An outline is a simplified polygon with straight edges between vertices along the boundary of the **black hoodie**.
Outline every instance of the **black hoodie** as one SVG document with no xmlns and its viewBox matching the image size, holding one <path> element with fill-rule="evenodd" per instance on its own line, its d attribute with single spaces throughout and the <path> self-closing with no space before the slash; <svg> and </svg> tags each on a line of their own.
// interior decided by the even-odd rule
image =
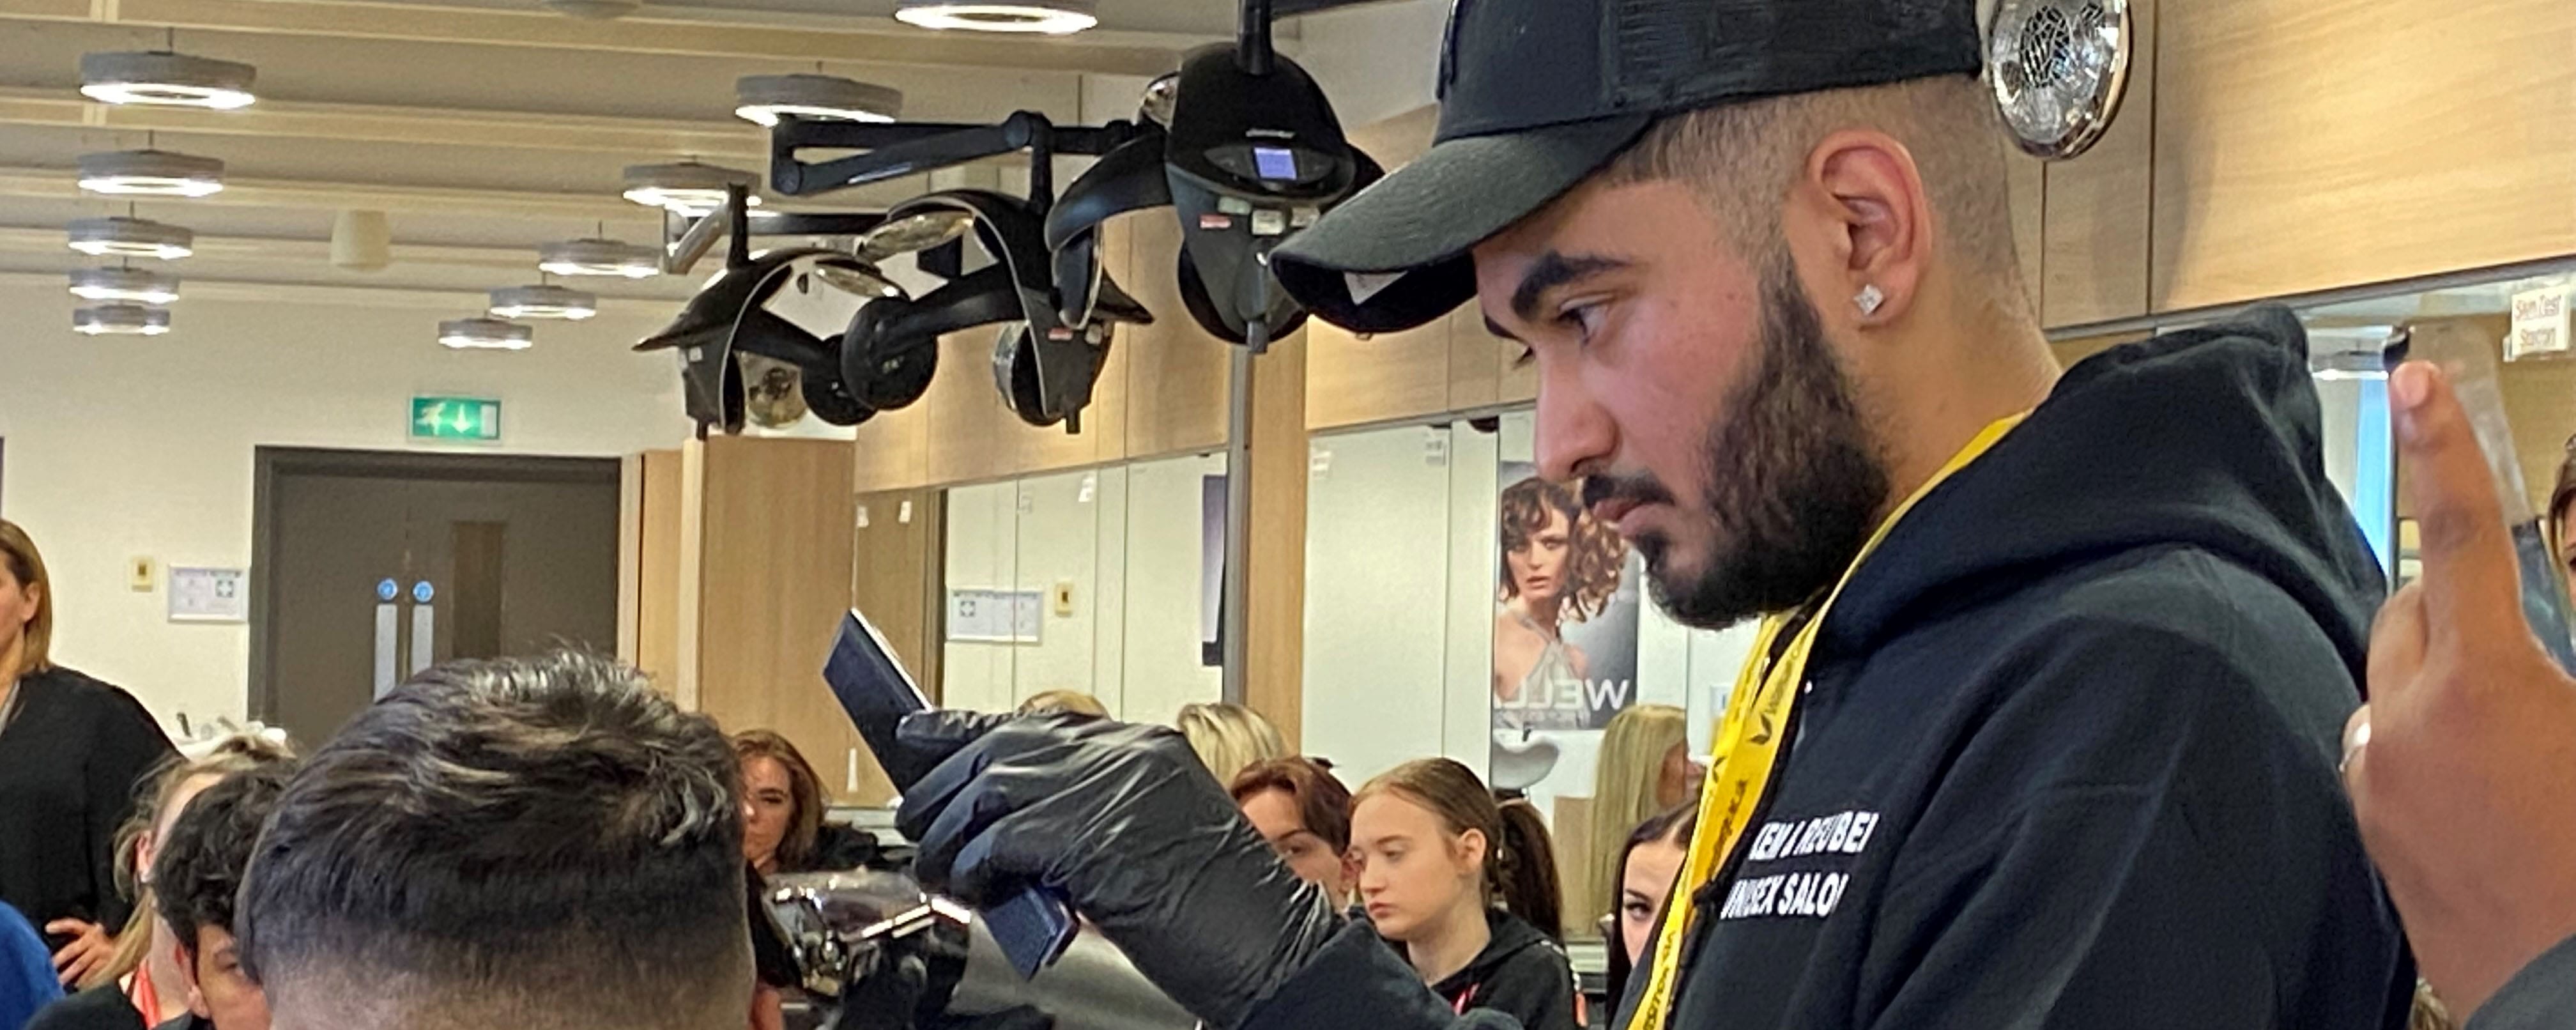
<svg viewBox="0 0 2576 1030">
<path fill-rule="evenodd" d="M 1464 968 L 1433 985 L 1433 991 L 1455 1011 L 1488 1010 L 1511 1016 L 1527 1030 L 1577 1030 L 1579 987 L 1563 949 L 1532 925 L 1501 909 L 1487 909 L 1489 942 Z"/>
<path fill-rule="evenodd" d="M 2341 727 L 2358 700 L 2368 621 L 2385 587 L 2356 526 L 2322 469 L 2317 406 L 2300 326 L 2286 310 L 2259 307 L 2238 321 L 2114 349 L 2074 367 L 2029 419 L 1917 505 L 1848 584 L 1820 632 L 1791 741 L 1764 807 L 1716 882 L 1677 891 L 1673 903 L 1698 905 L 1670 1030 L 1987 1030 L 2004 1027 L 2368 1030 L 2403 1026 L 2414 976 L 2395 919 L 2364 854 L 2336 773 Z M 1246 1022 L 1259 1030 L 1435 1027 L 1455 1017 L 1390 983 L 1406 970 L 1370 937 L 1337 939 Z"/>
</svg>

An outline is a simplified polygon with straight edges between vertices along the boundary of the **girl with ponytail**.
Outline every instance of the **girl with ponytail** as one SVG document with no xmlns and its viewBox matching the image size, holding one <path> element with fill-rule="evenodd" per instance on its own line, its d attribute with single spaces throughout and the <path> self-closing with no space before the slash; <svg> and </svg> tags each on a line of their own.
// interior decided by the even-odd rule
<svg viewBox="0 0 2576 1030">
<path fill-rule="evenodd" d="M 1479 1008 L 1510 1015 L 1528 1030 L 1574 1030 L 1581 1025 L 1576 980 L 1556 938 L 1563 905 L 1552 850 L 1540 816 L 1525 801 L 1499 805 L 1472 770 L 1441 757 L 1407 762 L 1367 783 L 1354 798 L 1351 828 L 1362 905 L 1380 935 L 1399 948 L 1423 979 L 1459 1013 Z"/>
</svg>

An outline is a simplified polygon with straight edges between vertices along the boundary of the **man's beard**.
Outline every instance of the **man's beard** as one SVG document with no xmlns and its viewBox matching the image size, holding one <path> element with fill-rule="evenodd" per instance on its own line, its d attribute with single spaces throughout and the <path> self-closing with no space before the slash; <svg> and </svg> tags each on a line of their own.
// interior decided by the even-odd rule
<svg viewBox="0 0 2576 1030">
<path fill-rule="evenodd" d="M 1669 562 L 1673 541 L 1658 532 L 1643 533 L 1632 541 L 1646 560 L 1655 598 L 1671 617 L 1685 625 L 1714 629 L 1807 602 L 1835 584 L 1863 547 L 1890 494 L 1889 476 L 1855 393 L 1825 339 L 1820 315 L 1806 299 L 1782 258 L 1765 278 L 1759 365 L 1727 398 L 1728 417 L 1710 427 L 1703 448 L 1711 553 L 1698 567 L 1676 568 Z M 1586 501 L 1621 496 L 1670 502 L 1670 493 L 1652 481 L 1587 483 Z"/>
</svg>

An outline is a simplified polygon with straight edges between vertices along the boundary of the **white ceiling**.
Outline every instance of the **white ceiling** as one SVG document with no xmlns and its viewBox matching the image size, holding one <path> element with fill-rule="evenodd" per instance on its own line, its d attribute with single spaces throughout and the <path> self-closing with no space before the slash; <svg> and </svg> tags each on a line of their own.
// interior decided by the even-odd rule
<svg viewBox="0 0 2576 1030">
<path fill-rule="evenodd" d="M 745 75 L 818 70 L 902 89 L 907 120 L 988 121 L 1025 108 L 1070 125 L 1133 116 L 1136 90 L 1194 46 L 1231 38 L 1236 12 L 1231 0 L 1098 0 L 1101 28 L 1062 39 L 928 32 L 892 21 L 893 0 L 689 0 L 686 6 L 650 4 L 623 20 L 585 22 L 549 12 L 526 0 L 0 0 L 0 274 L 57 275 L 91 261 L 61 246 L 65 221 L 127 211 L 127 203 L 80 195 L 71 174 L 81 153 L 152 146 L 225 160 L 230 188 L 213 199 L 139 202 L 137 213 L 197 230 L 202 252 L 176 268 L 190 282 L 463 291 L 533 281 L 536 245 L 598 231 L 640 242 L 659 236 L 659 215 L 618 199 L 625 165 L 692 158 L 757 170 L 765 166 L 764 132 L 732 117 L 734 79 Z M 79 97 L 77 63 L 83 52 L 160 48 L 175 30 L 177 51 L 257 65 L 259 104 L 237 113 L 106 106 Z M 394 231 L 396 264 L 374 274 L 333 270 L 325 259 L 332 218 L 342 208 L 387 211 Z M 820 200 L 824 208 L 875 208 L 928 187 L 920 176 Z M 599 286 L 606 295 L 667 300 L 687 295 L 690 282 L 653 281 Z M 1296 53 L 1298 27 L 1281 26 L 1282 49 Z"/>
</svg>

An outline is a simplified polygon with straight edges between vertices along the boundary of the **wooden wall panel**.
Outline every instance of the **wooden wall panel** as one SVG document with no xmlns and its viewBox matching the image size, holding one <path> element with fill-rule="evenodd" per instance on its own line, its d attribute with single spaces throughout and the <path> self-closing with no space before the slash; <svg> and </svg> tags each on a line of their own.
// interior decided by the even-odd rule
<svg viewBox="0 0 2576 1030">
<path fill-rule="evenodd" d="M 1204 332 L 1190 316 L 1178 289 L 1177 263 L 1181 245 L 1181 228 L 1168 209 L 1117 218 L 1108 227 L 1113 239 L 1124 243 L 1131 273 L 1120 278 L 1121 285 L 1157 316 L 1156 325 L 1122 328 L 1117 348 L 1124 351 L 1129 401 L 1123 452 L 1103 459 L 1122 457 L 1140 459 L 1216 449 L 1225 446 L 1228 423 L 1229 369 L 1233 345 Z"/>
<path fill-rule="evenodd" d="M 861 490 L 912 488 L 929 482 L 928 455 L 929 417 L 927 408 L 919 404 L 897 411 L 881 412 L 854 429 L 854 484 Z"/>
<path fill-rule="evenodd" d="M 1250 538 L 1245 573 L 1248 577 L 1246 704 L 1272 721 L 1295 750 L 1302 736 L 1302 663 L 1308 470 L 1305 383 L 1311 364 L 1304 350 L 1314 334 L 1300 333 L 1278 343 L 1256 361 L 1252 406 Z"/>
<path fill-rule="evenodd" d="M 1450 368 L 1450 321 L 1443 319 L 1412 330 L 1363 338 L 1339 328 L 1311 320 L 1306 335 L 1306 426 L 1313 431 L 1433 415 L 1449 410 Z"/>
<path fill-rule="evenodd" d="M 639 563 L 637 615 L 637 646 L 630 660 L 667 692 L 676 688 L 679 664 L 679 569 L 682 553 L 682 456 L 679 450 L 645 451 L 634 460 L 641 472 Z"/>
<path fill-rule="evenodd" d="M 2135 45 L 2123 108 L 2102 139 L 2083 157 L 2044 165 L 2044 214 L 2042 219 L 2041 322 L 2050 328 L 2136 317 L 2147 313 L 2150 255 L 2158 0 L 2131 0 Z"/>
<path fill-rule="evenodd" d="M 856 501 L 858 516 L 853 538 L 851 605 L 864 612 L 885 636 L 897 656 L 936 702 L 939 669 L 944 542 L 943 489 L 919 489 L 859 494 Z M 855 784 L 849 782 L 850 768 L 841 769 L 844 803 L 880 804 L 895 793 L 876 759 L 862 744 L 856 759 Z"/>
<path fill-rule="evenodd" d="M 2154 248 L 2150 303 L 2161 312 L 2576 253 L 2576 196 L 2567 187 L 2576 144 L 2576 5 L 2563 0 L 2162 0 L 2154 129 Z"/>
<path fill-rule="evenodd" d="M 1011 474 L 1017 453 L 1002 434 L 1005 420 L 1018 424 L 1001 402 L 993 377 L 991 360 L 998 327 L 980 327 L 944 336 L 940 342 L 940 366 L 920 404 L 925 410 L 926 483 L 941 484 L 976 481 Z"/>
<path fill-rule="evenodd" d="M 699 707 L 728 731 L 769 728 L 791 739 L 831 786 L 841 787 L 859 740 L 818 676 L 843 610 L 850 605 L 855 502 L 847 444 L 831 440 L 719 437 L 697 445 L 703 469 L 695 505 L 702 509 L 697 648 Z"/>
<path fill-rule="evenodd" d="M 616 654 L 619 660 L 631 665 L 636 662 L 639 645 L 642 565 L 644 560 L 643 519 L 644 468 L 642 454 L 626 454 L 621 460 L 619 487 L 617 615 L 616 620 Z"/>
</svg>

